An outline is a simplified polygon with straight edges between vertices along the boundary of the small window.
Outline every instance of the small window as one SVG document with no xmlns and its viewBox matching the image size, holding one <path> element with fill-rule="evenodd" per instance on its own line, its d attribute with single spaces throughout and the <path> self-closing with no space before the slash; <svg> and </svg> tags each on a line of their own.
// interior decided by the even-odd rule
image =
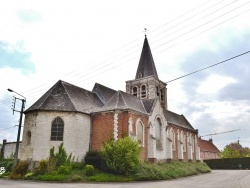
<svg viewBox="0 0 250 188">
<path fill-rule="evenodd" d="M 137 97 L 137 87 L 133 87 L 133 96 Z"/>
<path fill-rule="evenodd" d="M 161 99 L 162 101 L 166 98 L 164 96 L 165 94 L 165 93 L 163 89 L 161 89 Z"/>
<path fill-rule="evenodd" d="M 30 145 L 31 143 L 31 132 L 29 130 L 26 135 L 27 137 L 27 145 Z"/>
<path fill-rule="evenodd" d="M 141 98 L 145 98 L 146 96 L 146 85 L 142 85 L 141 88 Z"/>
<path fill-rule="evenodd" d="M 158 97 L 160 94 L 159 88 L 160 87 L 156 86 L 156 93 Z"/>
<path fill-rule="evenodd" d="M 58 117 L 52 122 L 51 131 L 51 141 L 62 141 L 63 139 L 64 128 L 64 124 L 63 120 L 59 117 Z"/>
<path fill-rule="evenodd" d="M 139 73 L 138 76 L 140 78 L 142 78 L 142 73 Z"/>
</svg>

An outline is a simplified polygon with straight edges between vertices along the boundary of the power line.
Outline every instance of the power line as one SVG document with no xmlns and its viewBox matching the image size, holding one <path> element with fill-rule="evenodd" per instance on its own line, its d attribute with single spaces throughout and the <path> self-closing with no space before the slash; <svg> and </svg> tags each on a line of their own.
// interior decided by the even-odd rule
<svg viewBox="0 0 250 188">
<path fill-rule="evenodd" d="M 164 83 L 169 83 L 174 81 L 188 76 L 202 71 L 207 69 L 218 65 L 226 62 L 239 57 L 244 55 L 248 53 L 250 53 L 250 51 L 246 51 L 248 52 L 245 52 L 241 54 L 235 56 L 225 60 L 218 63 L 216 63 L 201 69 L 195 71 L 182 76 L 176 78 L 166 82 Z"/>
<path fill-rule="evenodd" d="M 14 126 L 0 130 L 1 131 L 3 131 L 17 126 Z"/>
<path fill-rule="evenodd" d="M 119 65 L 115 66 L 112 66 L 114 67 L 108 69 L 108 70 L 103 71 L 103 72 L 101 73 L 106 72 L 110 70 L 115 68 L 116 67 L 121 66 Z M 79 80 L 78 83 L 85 82 L 86 80 L 90 80 L 89 79 L 85 79 L 83 80 Z M 106 65 L 102 66 L 102 68 L 104 68 L 108 66 L 109 65 L 113 64 L 114 63 L 109 63 Z M 46 89 L 47 87 L 38 91 L 32 93 L 36 93 L 38 92 Z M 128 56 L 125 56 L 118 59 L 123 59 Z M 92 69 L 96 67 L 97 66 L 93 66 L 89 69 Z M 98 70 L 102 69 L 100 67 L 99 66 Z M 34 90 L 37 88 L 37 89 L 41 87 L 36 87 Z M 84 75 L 89 75 L 90 73 L 86 74 Z M 232 10 L 228 12 L 230 12 L 234 10 L 235 10 L 235 9 Z M 47 84 L 43 84 L 42 86 L 46 85 Z M 132 58 L 129 60 L 133 59 L 135 58 Z M 82 76 L 79 78 L 83 77 L 85 76 Z M 34 95 L 32 96 L 36 96 L 38 95 Z M 188 33 L 191 32 L 190 30 Z M 93 70 L 91 73 L 94 72 Z M 90 81 L 88 84 L 91 83 Z M 245 2 L 244 6 L 246 4 Z M 241 7 L 242 6 L 244 5 L 239 6 Z M 238 9 L 236 8 L 240 8 L 239 7 L 235 8 Z M 178 39 L 180 37 L 179 35 Z M 174 41 L 176 39 L 175 37 Z M 163 45 L 162 43 L 161 47 Z M 183 34 L 184 35 L 187 33 Z M 84 73 L 79 73 L 82 74 Z M 158 45 L 157 47 L 159 47 Z M 31 94 L 30 92 L 29 94 Z"/>
<path fill-rule="evenodd" d="M 193 11 L 206 4 L 212 0 L 208 1 L 192 9 L 191 11 L 187 12 L 180 16 L 174 19 L 160 27 L 157 28 L 151 32 L 150 33 L 154 32 L 160 28 L 167 25 L 171 22 L 172 22 L 180 18 L 180 17 L 184 17 L 183 16 L 188 14 Z M 128 46 L 130 43 L 129 43 L 125 45 L 121 48 L 124 48 L 124 46 Z M 36 88 L 40 88 L 38 87 L 35 88 L 28 91 L 35 90 Z M 89 68 L 91 69 L 95 67 L 96 66 L 92 66 L 92 67 Z M 180 23 L 176 25 L 181 25 L 179 24 L 183 23 L 183 21 Z M 212 5 L 214 6 L 218 4 L 217 2 L 216 4 Z M 43 84 L 42 86 L 46 85 L 47 84 Z M 212 8 L 210 7 L 208 8 L 206 9 L 208 9 Z M 72 73 L 68 73 L 66 75 L 70 74 Z M 196 13 L 195 17 L 197 15 Z M 133 43 L 132 41 L 131 43 Z M 116 49 L 115 51 L 117 51 Z M 111 64 L 110 62 L 109 64 Z M 82 74 L 81 72 L 80 74 Z"/>
</svg>

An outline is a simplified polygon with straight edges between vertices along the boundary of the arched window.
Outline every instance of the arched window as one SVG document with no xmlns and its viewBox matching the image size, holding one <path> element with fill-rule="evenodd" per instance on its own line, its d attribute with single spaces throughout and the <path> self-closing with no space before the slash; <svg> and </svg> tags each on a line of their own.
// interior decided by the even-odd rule
<svg viewBox="0 0 250 188">
<path fill-rule="evenodd" d="M 192 147 L 192 152 L 194 152 L 194 138 L 190 133 L 189 138 L 189 142 Z"/>
<path fill-rule="evenodd" d="M 160 87 L 156 86 L 156 93 L 158 97 L 160 94 L 159 88 Z"/>
<path fill-rule="evenodd" d="M 181 141 L 183 145 L 183 151 L 186 152 L 186 137 L 183 131 L 181 131 Z"/>
<path fill-rule="evenodd" d="M 137 87 L 133 87 L 133 96 L 137 97 Z"/>
<path fill-rule="evenodd" d="M 172 149 L 175 150 L 175 144 L 176 146 L 175 141 L 175 134 L 173 129 L 171 127 L 170 132 L 170 138 L 172 142 Z"/>
<path fill-rule="evenodd" d="M 141 88 L 141 98 L 145 98 L 146 96 L 146 85 L 142 85 Z"/>
<path fill-rule="evenodd" d="M 57 119 L 56 117 L 52 123 L 51 130 L 51 141 L 62 141 L 63 139 L 64 128 L 64 124 L 63 120 L 59 117 L 57 117 Z"/>
<path fill-rule="evenodd" d="M 30 145 L 31 143 L 31 132 L 29 130 L 26 135 L 27 139 L 27 145 Z"/>
<path fill-rule="evenodd" d="M 140 146 L 144 146 L 144 130 L 143 125 L 141 121 L 138 121 L 136 125 L 136 134 L 137 140 Z"/>
<path fill-rule="evenodd" d="M 157 118 L 155 124 L 155 132 L 156 144 L 156 148 L 158 149 L 162 149 L 162 135 L 161 137 L 162 133 L 161 135 L 162 129 L 162 124 L 160 118 Z"/>
</svg>

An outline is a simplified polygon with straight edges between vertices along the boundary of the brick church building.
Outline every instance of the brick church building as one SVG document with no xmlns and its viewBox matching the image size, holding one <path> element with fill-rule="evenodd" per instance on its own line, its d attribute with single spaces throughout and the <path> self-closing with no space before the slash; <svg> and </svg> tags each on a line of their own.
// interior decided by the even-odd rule
<svg viewBox="0 0 250 188">
<path fill-rule="evenodd" d="M 145 38 L 135 78 L 126 82 L 126 92 L 113 90 L 100 84 L 96 83 L 91 91 L 76 86 L 60 80 L 53 86 L 32 105 L 25 112 L 25 119 L 22 143 L 19 156 L 22 161 L 28 159 L 33 161 L 37 161 L 48 158 L 50 148 L 54 146 L 56 147 L 63 143 L 67 153 L 71 153 L 77 161 L 81 161 L 88 150 L 99 150 L 104 142 L 113 139 L 117 140 L 125 136 L 130 137 L 138 142 L 141 148 L 141 160 L 153 162 L 175 160 L 200 160 L 200 149 L 198 145 L 198 132 L 188 121 L 184 116 L 168 110 L 166 83 L 159 79 L 147 37 Z"/>
</svg>

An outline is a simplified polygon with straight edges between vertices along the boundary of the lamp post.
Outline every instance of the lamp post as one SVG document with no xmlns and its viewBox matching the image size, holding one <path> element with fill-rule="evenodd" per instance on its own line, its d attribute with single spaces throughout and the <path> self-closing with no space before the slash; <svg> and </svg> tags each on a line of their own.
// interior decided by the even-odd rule
<svg viewBox="0 0 250 188">
<path fill-rule="evenodd" d="M 20 112 L 20 117 L 17 136 L 17 141 L 15 150 L 14 161 L 14 168 L 17 165 L 18 157 L 19 146 L 20 140 L 21 127 L 22 123 L 23 112 L 25 107 L 26 98 L 22 95 L 16 92 L 11 89 L 8 89 L 9 92 L 13 92 L 20 96 L 24 98 L 25 99 L 16 98 L 16 97 L 14 98 L 22 101 L 22 106 L 20 111 L 18 111 L 14 109 L 12 110 L 15 111 Z"/>
</svg>

